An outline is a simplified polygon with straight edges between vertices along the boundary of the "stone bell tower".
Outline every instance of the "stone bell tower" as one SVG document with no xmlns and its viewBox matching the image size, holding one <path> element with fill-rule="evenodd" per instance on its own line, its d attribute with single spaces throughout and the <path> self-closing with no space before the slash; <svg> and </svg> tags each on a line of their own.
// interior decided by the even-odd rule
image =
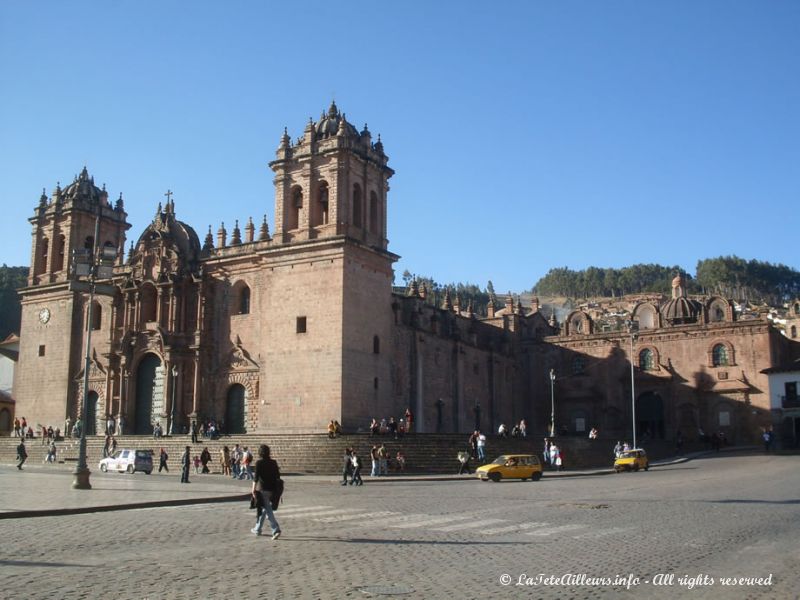
<svg viewBox="0 0 800 600">
<path fill-rule="evenodd" d="M 332 102 L 327 113 L 323 113 L 318 122 L 309 121 L 302 136 L 293 145 L 286 131 L 282 137 L 276 159 L 269 164 L 275 173 L 275 240 L 283 243 L 343 235 L 379 249 L 387 250 L 386 215 L 388 180 L 394 173 L 387 165 L 388 160 L 379 136 L 374 144 L 366 124 L 360 134 Z"/>
<path fill-rule="evenodd" d="M 74 252 L 91 252 L 95 242 L 95 226 L 99 217 L 99 236 L 96 246 L 113 248 L 117 255 L 117 263 L 121 264 L 126 231 L 129 227 L 121 196 L 114 204 L 110 203 L 105 187 L 99 189 L 85 167 L 71 184 L 63 189 L 58 184 L 49 199 L 44 192 L 30 220 L 32 227 L 31 266 L 27 287 L 20 291 L 22 310 L 19 359 L 15 380 L 16 412 L 38 423 L 63 427 L 65 417 L 69 414 L 74 422 L 80 400 L 76 378 L 82 369 L 83 343 L 88 305 L 86 295 L 73 289 L 70 264 Z M 108 372 L 107 354 L 112 321 L 112 299 L 96 296 L 91 328 L 95 331 L 93 349 L 95 375 L 101 377 Z M 109 394 L 101 389 L 90 412 L 99 422 Z M 93 432 L 92 423 L 87 431 Z"/>
</svg>

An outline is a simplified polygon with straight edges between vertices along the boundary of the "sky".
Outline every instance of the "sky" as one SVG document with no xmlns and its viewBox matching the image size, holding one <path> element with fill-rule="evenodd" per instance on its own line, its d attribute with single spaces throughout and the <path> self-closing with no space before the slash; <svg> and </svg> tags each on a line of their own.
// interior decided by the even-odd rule
<svg viewBox="0 0 800 600">
<path fill-rule="evenodd" d="M 398 255 L 396 282 L 405 270 L 442 282 L 493 283 L 496 290 L 527 291 L 552 268 L 621 267 L 638 263 L 678 265 L 693 275 L 698 260 L 731 254 L 800 268 L 797 245 L 800 180 L 800 1 L 557 1 L 251 2 L 160 1 L 116 2 L 3 0 L 0 6 L 0 264 L 30 265 L 30 219 L 42 191 L 69 184 L 84 166 L 114 199 L 122 192 L 134 242 L 149 223 L 168 189 L 172 191 L 178 218 L 195 228 L 202 240 L 208 228 L 266 218 L 274 231 L 274 192 L 270 168 L 285 126 L 293 139 L 334 100 L 350 122 L 380 135 L 395 174 L 389 182 L 388 248 Z"/>
</svg>

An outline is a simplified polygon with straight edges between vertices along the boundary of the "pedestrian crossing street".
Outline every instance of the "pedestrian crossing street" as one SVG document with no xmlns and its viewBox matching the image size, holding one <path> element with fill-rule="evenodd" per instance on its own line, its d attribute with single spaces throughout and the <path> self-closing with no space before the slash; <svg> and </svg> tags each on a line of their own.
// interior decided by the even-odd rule
<svg viewBox="0 0 800 600">
<path fill-rule="evenodd" d="M 339 508 L 327 505 L 282 507 L 276 513 L 276 517 L 285 529 L 291 530 L 291 524 L 343 524 L 349 532 L 359 527 L 374 528 L 378 519 L 383 530 L 423 530 L 427 532 L 448 533 L 465 532 L 472 536 L 523 535 L 535 538 L 566 537 L 589 540 L 624 534 L 631 531 L 634 527 L 599 527 L 590 523 L 555 524 L 548 522 L 514 522 L 510 519 L 496 518 L 485 518 L 485 513 L 471 512 L 436 515 L 421 513 L 405 513 L 394 511 L 367 511 L 357 508 Z M 252 517 L 254 513 L 248 510 L 246 514 Z M 191 507 L 199 511 L 203 507 Z"/>
</svg>

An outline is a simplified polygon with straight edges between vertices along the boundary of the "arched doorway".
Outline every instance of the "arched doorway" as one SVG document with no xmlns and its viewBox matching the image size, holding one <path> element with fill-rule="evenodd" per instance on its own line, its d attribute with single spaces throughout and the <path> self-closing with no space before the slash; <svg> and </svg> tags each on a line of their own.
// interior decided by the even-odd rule
<svg viewBox="0 0 800 600">
<path fill-rule="evenodd" d="M 225 431 L 229 434 L 241 434 L 246 433 L 245 418 L 246 413 L 245 410 L 246 405 L 245 400 L 246 395 L 244 386 L 240 384 L 233 384 L 229 389 L 227 394 L 225 418 Z"/>
<path fill-rule="evenodd" d="M 637 399 L 636 415 L 637 425 L 637 432 L 642 439 L 646 436 L 663 439 L 665 434 L 664 412 L 663 401 L 659 394 L 655 392 L 646 392 Z"/>
<path fill-rule="evenodd" d="M 86 429 L 86 435 L 96 435 L 97 431 L 97 418 L 99 403 L 99 395 L 94 391 L 89 391 L 87 397 L 87 421 L 85 425 Z"/>
<path fill-rule="evenodd" d="M 156 421 L 160 421 L 160 415 L 163 411 L 164 395 L 164 376 L 160 358 L 154 354 L 147 354 L 142 358 L 137 369 L 136 377 L 135 406 L 135 424 L 133 433 L 137 435 L 153 434 L 153 426 Z"/>
</svg>

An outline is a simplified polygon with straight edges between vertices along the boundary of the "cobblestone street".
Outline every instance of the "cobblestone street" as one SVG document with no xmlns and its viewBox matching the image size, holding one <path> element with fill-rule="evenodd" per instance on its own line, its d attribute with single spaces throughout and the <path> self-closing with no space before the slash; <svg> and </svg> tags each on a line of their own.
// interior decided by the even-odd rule
<svg viewBox="0 0 800 600">
<path fill-rule="evenodd" d="M 2 588 L 6 597 L 39 598 L 359 598 L 399 595 L 408 598 L 597 598 L 602 597 L 797 598 L 800 557 L 796 536 L 800 528 L 798 457 L 720 455 L 637 473 L 492 484 L 470 481 L 383 482 L 356 488 L 310 478 L 294 478 L 287 486 L 285 502 L 276 513 L 283 533 L 278 541 L 248 533 L 256 517 L 244 502 L 163 507 L 65 516 L 0 520 Z M 598 578 L 628 578 L 630 588 L 619 581 L 598 585 L 517 585 L 566 574 Z M 771 577 L 771 586 L 723 586 L 720 577 Z M 39 490 L 57 500 L 61 488 Z M 92 474 L 96 486 L 112 475 Z M 23 477 L 3 468 L 0 478 Z M 247 485 L 231 485 L 231 493 L 247 491 Z M 66 486 L 66 476 L 49 478 Z"/>
</svg>

